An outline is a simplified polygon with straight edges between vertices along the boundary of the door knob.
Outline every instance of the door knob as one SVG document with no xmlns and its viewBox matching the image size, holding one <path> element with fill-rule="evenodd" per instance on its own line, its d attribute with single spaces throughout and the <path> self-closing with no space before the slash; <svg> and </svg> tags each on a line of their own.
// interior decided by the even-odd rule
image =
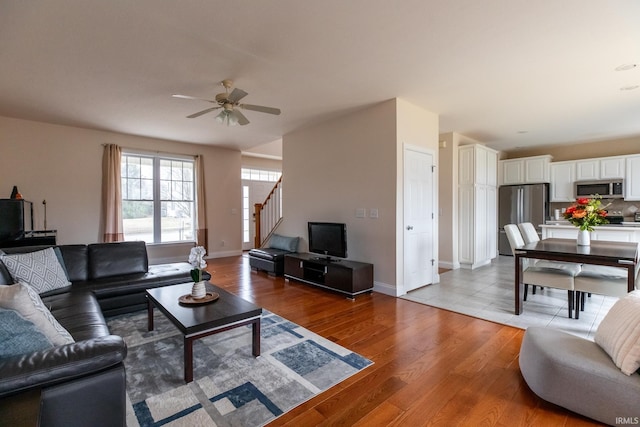
<svg viewBox="0 0 640 427">
<path fill-rule="evenodd" d="M 410 226 L 410 225 L 405 228 L 408 230 L 413 230 L 413 226 Z"/>
</svg>

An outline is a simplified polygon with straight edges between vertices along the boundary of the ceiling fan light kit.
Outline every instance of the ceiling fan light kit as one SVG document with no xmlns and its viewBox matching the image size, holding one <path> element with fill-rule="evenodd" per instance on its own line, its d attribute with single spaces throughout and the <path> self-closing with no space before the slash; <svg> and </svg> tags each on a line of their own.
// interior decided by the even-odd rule
<svg viewBox="0 0 640 427">
<path fill-rule="evenodd" d="M 229 91 L 233 85 L 233 80 L 225 79 L 220 84 L 225 87 L 225 93 L 220 93 L 215 96 L 215 100 L 204 99 L 186 95 L 182 95 L 176 94 L 171 96 L 178 98 L 200 100 L 218 105 L 192 114 L 186 118 L 195 118 L 216 110 L 223 109 L 216 117 L 217 122 L 225 123 L 229 126 L 242 125 L 246 125 L 250 121 L 236 108 L 265 113 L 274 115 L 278 115 L 282 112 L 278 108 L 239 103 L 248 93 L 238 88 L 234 88 L 229 94 Z"/>
</svg>

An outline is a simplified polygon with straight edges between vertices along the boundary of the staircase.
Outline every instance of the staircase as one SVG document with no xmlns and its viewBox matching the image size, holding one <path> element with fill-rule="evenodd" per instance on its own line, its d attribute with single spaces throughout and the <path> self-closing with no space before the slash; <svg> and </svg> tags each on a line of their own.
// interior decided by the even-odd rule
<svg viewBox="0 0 640 427">
<path fill-rule="evenodd" d="M 282 175 L 262 204 L 258 203 L 254 204 L 255 234 L 254 248 L 261 248 L 273 233 L 282 220 Z"/>
</svg>

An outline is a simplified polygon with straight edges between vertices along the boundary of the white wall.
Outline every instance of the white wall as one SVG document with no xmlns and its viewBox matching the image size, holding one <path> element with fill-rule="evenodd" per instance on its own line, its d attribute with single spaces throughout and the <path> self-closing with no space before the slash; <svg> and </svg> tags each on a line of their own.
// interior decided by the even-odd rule
<svg viewBox="0 0 640 427">
<path fill-rule="evenodd" d="M 430 150 L 433 154 L 437 171 L 439 167 L 438 138 L 439 130 L 438 115 L 401 99 L 396 99 L 397 125 L 396 168 L 396 209 L 397 213 L 396 234 L 396 263 L 397 267 L 396 278 L 396 295 L 402 295 L 406 293 L 403 286 L 404 280 L 404 217 L 403 211 L 404 205 L 404 172 L 403 168 L 404 156 L 404 146 L 409 145 Z M 438 246 L 439 237 L 438 226 L 438 215 L 435 216 L 434 230 L 433 254 L 436 267 L 439 259 Z M 438 195 L 434 193 L 434 208 L 436 213 L 438 212 Z M 438 188 L 438 176 L 434 173 L 434 188 L 437 194 Z M 436 269 L 436 277 L 434 282 L 438 282 Z"/>
<path fill-rule="evenodd" d="M 349 259 L 373 263 L 375 288 L 387 293 L 396 294 L 398 278 L 397 254 L 402 248 L 402 239 L 398 240 L 399 228 L 402 236 L 402 216 L 398 217 L 398 206 L 402 206 L 402 142 L 437 149 L 437 116 L 401 100 L 392 99 L 336 119 L 287 134 L 283 138 L 284 221 L 278 230 L 280 234 L 303 237 L 299 251 L 308 250 L 306 223 L 313 220 L 343 222 L 347 224 Z M 366 209 L 367 218 L 356 218 L 356 211 L 359 207 Z M 372 208 L 378 209 L 378 219 L 368 217 Z"/>
<path fill-rule="evenodd" d="M 459 139 L 457 134 L 450 133 L 442 134 L 438 138 L 443 142 L 444 146 L 439 148 L 439 251 L 440 258 L 439 267 L 453 269 L 459 268 L 458 247 L 458 143 Z"/>
<path fill-rule="evenodd" d="M 287 134 L 283 137 L 283 203 L 284 219 L 279 229 L 279 234 L 303 237 L 299 250 L 303 252 L 308 249 L 306 225 L 308 221 L 320 221 L 343 222 L 347 224 L 348 246 L 348 259 L 374 263 L 374 281 L 394 286 L 395 280 L 395 185 L 396 177 L 395 162 L 396 148 L 395 101 L 391 100 L 319 125 Z M 357 208 L 378 209 L 379 219 L 356 218 Z"/>
<path fill-rule="evenodd" d="M 58 230 L 58 244 L 64 244 L 97 242 L 101 240 L 101 193 L 103 144 L 112 143 L 128 148 L 151 151 L 192 155 L 202 154 L 204 158 L 207 199 L 207 216 L 209 231 L 209 255 L 215 257 L 232 255 L 241 253 L 241 203 L 240 152 L 201 145 L 190 144 L 16 119 L 0 117 L 0 197 L 9 198 L 13 185 L 17 185 L 25 199 L 34 202 L 35 229 L 43 228 L 43 199 L 47 201 L 47 228 Z M 148 247 L 152 263 L 177 259 L 185 260 L 191 245 L 156 245 Z"/>
</svg>

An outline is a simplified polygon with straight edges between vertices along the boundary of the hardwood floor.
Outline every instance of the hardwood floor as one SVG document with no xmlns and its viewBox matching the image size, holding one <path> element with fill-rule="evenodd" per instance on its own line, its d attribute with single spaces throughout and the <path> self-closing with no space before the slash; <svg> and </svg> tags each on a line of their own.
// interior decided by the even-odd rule
<svg viewBox="0 0 640 427">
<path fill-rule="evenodd" d="M 528 388 L 521 376 L 518 365 L 518 354 L 523 334 L 522 330 L 375 293 L 360 296 L 353 302 L 343 296 L 294 281 L 290 282 L 250 270 L 247 257 L 231 257 L 208 261 L 213 283 L 311 330 L 374 361 L 372 366 L 278 418 L 268 426 L 424 426 L 428 425 L 505 426 L 582 426 L 599 424 L 537 398 Z"/>
</svg>

